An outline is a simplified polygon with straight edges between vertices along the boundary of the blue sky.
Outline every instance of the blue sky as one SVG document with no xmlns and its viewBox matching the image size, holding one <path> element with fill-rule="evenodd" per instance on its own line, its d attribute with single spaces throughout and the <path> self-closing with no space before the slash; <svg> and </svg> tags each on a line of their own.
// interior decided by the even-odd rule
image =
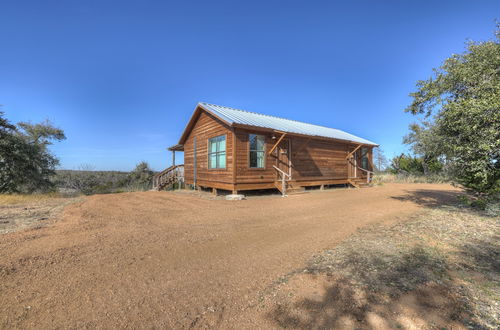
<svg viewBox="0 0 500 330">
<path fill-rule="evenodd" d="M 165 148 L 176 143 L 198 100 L 334 127 L 379 143 L 389 157 L 406 150 L 401 142 L 409 123 L 417 119 L 402 111 L 410 101 L 408 93 L 414 90 L 415 82 L 428 76 L 449 54 L 463 52 L 465 39 L 483 40 L 492 38 L 496 19 L 500 19 L 500 1 L 183 1 L 134 1 L 46 0 L 42 1 L 2 0 L 0 6 L 0 101 L 7 116 L 13 122 L 50 120 L 66 131 L 67 139 L 51 148 L 61 160 L 61 168 L 74 169 L 83 164 L 104 170 L 130 170 L 142 159 L 158 170 L 170 165 L 171 157 Z"/>
</svg>

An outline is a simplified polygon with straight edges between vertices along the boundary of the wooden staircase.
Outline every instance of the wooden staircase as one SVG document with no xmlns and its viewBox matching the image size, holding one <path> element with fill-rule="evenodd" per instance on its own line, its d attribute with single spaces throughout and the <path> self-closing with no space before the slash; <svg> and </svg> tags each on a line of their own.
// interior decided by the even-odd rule
<svg viewBox="0 0 500 330">
<path fill-rule="evenodd" d="M 285 189 L 283 192 L 283 185 L 281 180 L 276 180 L 274 183 L 275 187 L 284 195 L 288 195 L 301 194 L 306 192 L 304 187 L 298 186 L 293 183 L 290 181 L 285 181 Z"/>
<path fill-rule="evenodd" d="M 373 186 L 370 181 L 368 183 L 366 178 L 349 178 L 348 181 L 350 185 L 356 188 L 365 188 Z"/>
<path fill-rule="evenodd" d="M 275 187 L 282 193 L 282 197 L 286 197 L 287 196 L 288 188 L 290 185 L 289 181 L 292 177 L 287 173 L 277 167 L 273 165 L 273 167 L 277 172 L 279 174 L 280 180 L 276 180 L 275 183 Z"/>
<path fill-rule="evenodd" d="M 184 164 L 180 165 L 175 165 L 168 168 L 156 174 L 153 178 L 153 190 L 157 190 L 157 191 L 169 188 L 170 187 L 177 183 L 180 185 L 184 182 Z"/>
</svg>

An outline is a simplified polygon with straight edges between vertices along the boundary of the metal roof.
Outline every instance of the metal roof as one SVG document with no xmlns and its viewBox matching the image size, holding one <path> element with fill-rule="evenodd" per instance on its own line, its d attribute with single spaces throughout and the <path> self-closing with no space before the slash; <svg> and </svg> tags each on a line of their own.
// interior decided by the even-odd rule
<svg viewBox="0 0 500 330">
<path fill-rule="evenodd" d="M 230 124 L 239 124 L 267 128 L 289 133 L 293 133 L 305 135 L 323 137 L 349 141 L 370 145 L 378 145 L 368 140 L 361 138 L 338 129 L 330 128 L 326 127 L 273 116 L 256 113 L 223 106 L 201 102 L 197 105 L 199 106 Z"/>
</svg>

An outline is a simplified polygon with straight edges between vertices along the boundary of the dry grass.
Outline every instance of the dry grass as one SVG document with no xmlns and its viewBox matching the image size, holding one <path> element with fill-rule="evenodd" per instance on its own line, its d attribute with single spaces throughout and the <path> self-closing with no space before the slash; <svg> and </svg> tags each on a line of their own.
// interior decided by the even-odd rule
<svg viewBox="0 0 500 330">
<path fill-rule="evenodd" d="M 446 183 L 450 181 L 447 178 L 440 175 L 433 175 L 423 176 L 401 174 L 383 173 L 376 173 L 373 179 L 372 183 L 376 184 L 393 183 Z"/>
<path fill-rule="evenodd" d="M 500 262 L 500 247 L 498 234 L 500 230 L 500 217 L 492 217 L 468 209 L 449 207 L 431 210 L 408 221 L 388 227 L 380 225 L 362 229 L 334 249 L 326 251 L 314 257 L 306 268 L 290 275 L 281 295 L 286 297 L 269 313 L 269 317 L 282 327 L 303 328 L 333 328 L 337 327 L 358 328 L 382 327 L 387 328 L 464 328 L 497 329 L 500 324 Z"/>
<path fill-rule="evenodd" d="M 35 228 L 42 227 L 52 222 L 59 214 L 65 206 L 76 201 L 80 200 L 80 198 L 73 198 L 65 197 L 57 193 L 48 193 L 44 194 L 0 194 L 0 234 L 2 234 L 29 228 Z"/>
<path fill-rule="evenodd" d="M 0 194 L 0 206 L 20 204 L 33 203 L 45 201 L 50 199 L 59 198 L 63 197 L 57 193 L 46 193 L 44 194 Z"/>
</svg>

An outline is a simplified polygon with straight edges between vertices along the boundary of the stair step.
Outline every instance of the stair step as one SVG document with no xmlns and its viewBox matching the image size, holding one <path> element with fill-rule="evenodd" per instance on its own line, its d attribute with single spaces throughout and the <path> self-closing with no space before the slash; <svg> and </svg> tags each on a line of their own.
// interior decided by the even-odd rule
<svg viewBox="0 0 500 330">
<path fill-rule="evenodd" d="M 309 191 L 301 190 L 297 190 L 299 191 L 287 191 L 287 195 L 296 195 L 305 194 L 309 193 Z"/>
</svg>

